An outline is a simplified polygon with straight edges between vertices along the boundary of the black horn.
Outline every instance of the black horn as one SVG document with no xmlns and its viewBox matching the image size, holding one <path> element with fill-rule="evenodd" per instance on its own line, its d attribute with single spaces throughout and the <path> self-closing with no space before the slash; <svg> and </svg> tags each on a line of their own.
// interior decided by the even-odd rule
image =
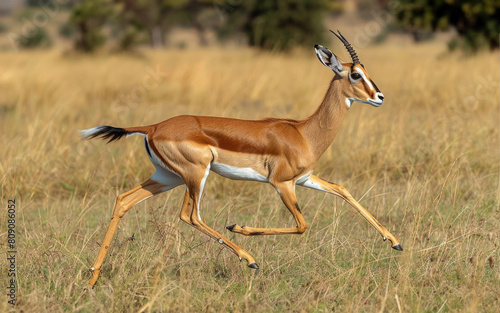
<svg viewBox="0 0 500 313">
<path fill-rule="evenodd" d="M 330 30 L 344 45 L 350 54 L 353 62 L 353 64 L 360 64 L 359 58 L 358 57 L 354 49 L 351 45 L 340 32 L 340 31 L 337 30 L 338 34 L 331 30 Z"/>
</svg>

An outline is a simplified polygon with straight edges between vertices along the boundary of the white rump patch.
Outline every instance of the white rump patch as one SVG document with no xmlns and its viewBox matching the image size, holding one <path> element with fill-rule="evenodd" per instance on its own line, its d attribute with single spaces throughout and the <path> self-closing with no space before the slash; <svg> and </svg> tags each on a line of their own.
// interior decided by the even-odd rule
<svg viewBox="0 0 500 313">
<path fill-rule="evenodd" d="M 147 138 L 147 134 L 146 137 L 145 142 L 147 153 L 148 157 L 154 166 L 156 170 L 155 174 L 150 178 L 156 181 L 166 185 L 179 185 L 184 183 L 184 182 L 180 175 L 173 171 L 172 169 L 168 168 L 154 152 L 149 145 Z"/>
<path fill-rule="evenodd" d="M 146 137 L 147 135 L 141 132 L 133 132 L 126 135 L 126 137 L 127 137 L 135 135 L 141 135 Z"/>
</svg>

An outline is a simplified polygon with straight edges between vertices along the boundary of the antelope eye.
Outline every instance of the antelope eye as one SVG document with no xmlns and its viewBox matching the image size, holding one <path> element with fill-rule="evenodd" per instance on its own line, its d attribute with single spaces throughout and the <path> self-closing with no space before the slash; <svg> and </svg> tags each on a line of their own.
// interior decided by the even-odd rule
<svg viewBox="0 0 500 313">
<path fill-rule="evenodd" d="M 356 73 L 352 73 L 351 76 L 351 77 L 353 80 L 357 80 L 361 78 L 361 75 L 360 74 L 355 72 Z"/>
</svg>

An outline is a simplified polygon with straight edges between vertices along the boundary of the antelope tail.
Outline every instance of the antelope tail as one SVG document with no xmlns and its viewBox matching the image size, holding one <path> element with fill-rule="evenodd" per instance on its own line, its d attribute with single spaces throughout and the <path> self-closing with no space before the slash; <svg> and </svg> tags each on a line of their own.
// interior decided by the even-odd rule
<svg viewBox="0 0 500 313">
<path fill-rule="evenodd" d="M 117 140 L 121 139 L 122 137 L 137 134 L 147 135 L 153 131 L 153 128 L 150 126 L 132 127 L 124 128 L 120 128 L 109 126 L 98 126 L 92 128 L 80 131 L 80 134 L 83 139 L 87 139 L 100 138 L 106 140 L 108 140 L 107 143 Z"/>
</svg>

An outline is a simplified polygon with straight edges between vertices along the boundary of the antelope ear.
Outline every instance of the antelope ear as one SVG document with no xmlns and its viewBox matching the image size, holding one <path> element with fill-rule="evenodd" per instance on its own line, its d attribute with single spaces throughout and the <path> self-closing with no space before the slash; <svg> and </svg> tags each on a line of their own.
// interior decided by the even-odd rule
<svg viewBox="0 0 500 313">
<path fill-rule="evenodd" d="M 318 58 L 322 64 L 331 69 L 337 74 L 341 76 L 341 72 L 343 68 L 342 66 L 335 55 L 328 49 L 320 45 L 315 45 L 315 51 Z"/>
</svg>

